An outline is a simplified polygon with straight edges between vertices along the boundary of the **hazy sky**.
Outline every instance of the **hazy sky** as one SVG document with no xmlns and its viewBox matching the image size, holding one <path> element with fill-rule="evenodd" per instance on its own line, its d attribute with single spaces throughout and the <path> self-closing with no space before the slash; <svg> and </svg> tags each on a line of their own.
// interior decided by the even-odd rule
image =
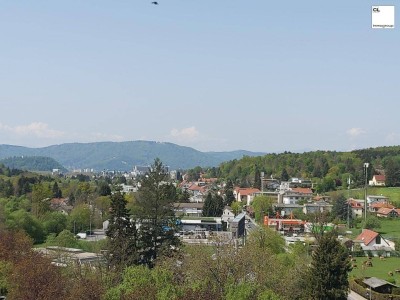
<svg viewBox="0 0 400 300">
<path fill-rule="evenodd" d="M 269 152 L 315 150 L 347 150 L 384 145 L 400 145 L 400 22 L 397 5 L 396 29 L 371 29 L 371 6 L 383 1 L 355 0 L 351 1 L 183 0 L 158 0 L 159 6 L 152 5 L 150 0 L 34 0 L 2 0 L 0 6 L 0 144 L 12 144 L 37 147 L 68 142 L 146 140 L 167 141 L 207 151 L 242 149 Z"/>
</svg>

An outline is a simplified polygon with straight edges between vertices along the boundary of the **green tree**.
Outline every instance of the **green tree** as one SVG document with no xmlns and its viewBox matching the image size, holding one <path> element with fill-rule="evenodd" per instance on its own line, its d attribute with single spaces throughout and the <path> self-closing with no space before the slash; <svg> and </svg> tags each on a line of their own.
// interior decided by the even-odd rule
<svg viewBox="0 0 400 300">
<path fill-rule="evenodd" d="M 235 215 L 235 216 L 239 214 L 242 211 L 243 205 L 241 202 L 235 201 L 236 202 L 232 202 L 231 206 L 232 210 Z"/>
<path fill-rule="evenodd" d="M 69 228 L 71 231 L 75 233 L 80 232 L 84 232 L 90 229 L 91 213 L 88 205 L 86 204 L 80 204 L 73 209 L 68 219 L 69 223 Z"/>
<path fill-rule="evenodd" d="M 398 156 L 396 157 L 388 157 L 384 162 L 385 171 L 386 179 L 386 186 L 391 187 L 393 187 L 400 186 L 400 157 Z"/>
<path fill-rule="evenodd" d="M 368 217 L 363 227 L 367 229 L 377 229 L 381 227 L 381 222 L 377 217 L 373 216 L 368 216 Z"/>
<path fill-rule="evenodd" d="M 230 206 L 233 201 L 235 201 L 235 197 L 233 191 L 233 184 L 231 180 L 228 180 L 225 187 L 225 205 Z"/>
<path fill-rule="evenodd" d="M 213 194 L 209 192 L 204 202 L 203 211 L 203 213 L 202 213 L 204 217 L 218 217 L 222 215 L 223 209 L 224 208 L 223 199 L 221 196 Z"/>
<path fill-rule="evenodd" d="M 157 258 L 164 256 L 168 256 L 172 255 L 179 244 L 179 240 L 174 234 L 176 231 L 176 223 L 173 210 L 173 205 L 174 199 L 171 199 L 170 186 L 172 183 L 168 182 L 168 173 L 160 160 L 156 159 L 150 169 L 143 178 L 136 201 L 135 215 L 140 221 L 139 239 L 142 257 L 142 262 L 146 264 L 150 267 L 153 267 Z"/>
<path fill-rule="evenodd" d="M 58 234 L 65 229 L 66 229 L 67 225 L 67 216 L 60 212 L 47 212 L 42 219 L 44 229 L 46 233 L 46 234 L 53 233 Z"/>
<path fill-rule="evenodd" d="M 178 197 L 178 201 L 181 203 L 188 203 L 190 200 L 190 194 L 187 189 L 188 188 L 184 188 L 182 191 L 182 189 L 178 189 L 177 191 Z"/>
<path fill-rule="evenodd" d="M 255 214 L 255 218 L 256 222 L 263 222 L 263 217 L 266 215 L 271 215 L 273 214 L 273 210 L 272 206 L 273 202 L 274 202 L 272 198 L 264 195 L 260 196 L 256 196 L 253 200 L 251 206 L 253 207 Z"/>
<path fill-rule="evenodd" d="M 256 166 L 255 171 L 254 178 L 254 182 L 253 187 L 258 189 L 261 190 L 261 176 L 260 171 L 258 167 L 259 166 Z"/>
<path fill-rule="evenodd" d="M 97 193 L 101 196 L 107 196 L 111 195 L 111 189 L 108 183 L 104 181 L 101 181 L 98 185 L 97 189 Z"/>
<path fill-rule="evenodd" d="M 111 195 L 111 207 L 109 217 L 109 225 L 106 234 L 109 239 L 109 243 L 108 248 L 110 253 L 108 260 L 110 265 L 120 271 L 124 269 L 125 267 L 134 265 L 138 263 L 137 238 L 137 231 L 135 222 L 131 220 L 130 215 L 126 207 L 127 202 L 122 193 L 118 192 Z"/>
<path fill-rule="evenodd" d="M 309 270 L 309 285 L 307 291 L 310 298 L 318 300 L 346 300 L 349 288 L 348 275 L 351 270 L 350 260 L 346 248 L 340 244 L 336 237 L 336 233 L 333 231 L 322 234 L 318 241 L 318 245 L 312 256 L 311 266 Z"/>
<path fill-rule="evenodd" d="M 280 176 L 281 181 L 288 181 L 289 179 L 289 175 L 286 169 L 287 168 L 283 168 L 281 174 L 281 178 Z"/>
<path fill-rule="evenodd" d="M 39 243 L 44 242 L 45 234 L 42 223 L 33 215 L 23 210 L 18 210 L 11 213 L 8 218 L 6 222 L 7 228 L 15 230 L 22 230 L 33 239 L 35 243 Z"/>
<path fill-rule="evenodd" d="M 347 217 L 351 218 L 352 213 L 349 210 L 349 206 L 345 197 L 342 193 L 334 199 L 333 200 L 332 215 L 333 217 L 343 221 L 348 219 L 347 218 Z"/>
<path fill-rule="evenodd" d="M 100 196 L 95 199 L 95 204 L 96 208 L 100 211 L 100 214 L 103 222 L 106 219 L 108 219 L 108 214 L 111 203 L 110 196 Z"/>
<path fill-rule="evenodd" d="M 59 187 L 57 182 L 54 182 L 52 189 L 52 194 L 53 198 L 62 198 L 62 192 Z"/>
<path fill-rule="evenodd" d="M 31 198 L 32 198 L 32 213 L 37 217 L 43 216 L 46 212 L 50 211 L 50 199 L 52 195 L 52 194 L 49 188 L 42 183 L 38 183 L 33 186 Z"/>
</svg>

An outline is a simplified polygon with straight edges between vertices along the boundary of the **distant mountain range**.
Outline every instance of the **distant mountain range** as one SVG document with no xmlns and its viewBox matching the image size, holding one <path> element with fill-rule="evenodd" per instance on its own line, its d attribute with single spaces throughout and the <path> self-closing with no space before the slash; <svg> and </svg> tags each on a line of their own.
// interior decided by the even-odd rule
<svg viewBox="0 0 400 300">
<path fill-rule="evenodd" d="M 7 145 L 0 145 L 0 159 L 22 156 L 34 156 L 49 157 L 55 160 L 69 170 L 85 168 L 92 168 L 98 171 L 105 170 L 116 170 L 127 171 L 131 170 L 134 165 L 146 166 L 152 164 L 155 158 L 160 158 L 163 163 L 173 169 L 185 169 L 192 168 L 196 166 L 207 167 L 217 166 L 222 162 L 235 159 L 239 159 L 245 156 L 258 156 L 266 154 L 264 153 L 241 150 L 225 152 L 202 152 L 189 147 L 181 146 L 171 143 L 148 141 L 130 141 L 126 142 L 106 142 L 84 143 L 69 143 L 39 148 L 30 148 L 21 146 Z"/>
</svg>

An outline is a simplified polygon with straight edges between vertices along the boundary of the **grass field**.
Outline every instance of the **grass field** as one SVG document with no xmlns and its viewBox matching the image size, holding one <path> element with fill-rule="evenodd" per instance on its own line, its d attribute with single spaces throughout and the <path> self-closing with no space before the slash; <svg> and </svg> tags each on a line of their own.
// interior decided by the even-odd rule
<svg viewBox="0 0 400 300">
<path fill-rule="evenodd" d="M 400 273 L 396 273 L 395 270 L 400 268 L 400 258 L 396 257 L 390 257 L 383 260 L 377 257 L 372 257 L 372 267 L 368 267 L 362 268 L 362 262 L 369 259 L 366 257 L 357 257 L 356 262 L 352 262 L 352 264 L 356 264 L 358 268 L 353 268 L 352 273 L 351 271 L 350 276 L 358 278 L 363 277 L 377 277 L 381 279 L 388 280 L 395 280 L 396 284 L 400 284 Z M 387 272 L 393 272 L 393 276 L 389 276 Z"/>
<path fill-rule="evenodd" d="M 400 208 L 400 188 L 398 187 L 368 187 L 367 191 L 368 195 L 382 195 L 388 197 L 390 202 L 394 202 L 392 203 Z M 364 199 L 365 195 L 365 191 L 362 187 L 361 189 L 351 189 L 350 191 L 346 190 L 340 190 L 333 192 L 328 193 L 329 195 L 333 195 L 336 193 L 343 194 L 346 198 L 349 197 L 357 199 Z"/>
<path fill-rule="evenodd" d="M 391 202 L 395 205 L 400 207 L 400 188 L 398 187 L 368 187 L 367 191 L 368 195 L 382 195 L 388 197 L 390 202 Z M 339 192 L 343 193 L 346 197 L 350 196 L 351 198 L 360 199 L 364 199 L 365 195 L 365 190 L 363 189 L 352 189 L 348 191 L 343 190 Z"/>
<path fill-rule="evenodd" d="M 389 239 L 398 238 L 400 239 L 400 219 L 390 219 L 382 218 L 381 221 L 381 228 L 374 230 L 382 234 L 383 236 L 384 237 Z"/>
</svg>

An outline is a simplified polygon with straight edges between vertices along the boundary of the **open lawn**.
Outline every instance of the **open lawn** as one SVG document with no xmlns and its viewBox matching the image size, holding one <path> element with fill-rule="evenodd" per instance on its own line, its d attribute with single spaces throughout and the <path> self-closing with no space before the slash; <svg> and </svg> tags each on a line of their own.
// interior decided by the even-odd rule
<svg viewBox="0 0 400 300">
<path fill-rule="evenodd" d="M 400 258 L 396 257 L 392 257 L 381 259 L 377 257 L 372 257 L 372 267 L 363 267 L 363 262 L 369 259 L 366 257 L 357 257 L 355 262 L 351 263 L 358 266 L 351 271 L 350 276 L 358 278 L 363 277 L 375 277 L 389 281 L 393 279 L 396 281 L 396 284 L 400 284 L 400 273 L 396 273 L 395 270 L 400 270 Z M 393 272 L 393 276 L 388 275 L 388 272 Z"/>
<path fill-rule="evenodd" d="M 381 233 L 383 237 L 390 239 L 392 239 L 396 238 L 400 239 L 400 220 L 399 218 L 393 219 L 380 218 L 381 222 L 381 228 L 376 229 L 377 232 Z"/>
<path fill-rule="evenodd" d="M 393 205 L 398 206 L 399 206 L 400 209 L 400 188 L 398 187 L 368 187 L 367 191 L 369 196 L 370 195 L 381 195 L 385 196 L 389 198 L 389 201 L 393 203 Z M 357 199 L 364 199 L 365 191 L 362 187 L 358 189 L 351 189 L 350 191 L 346 190 L 340 190 L 328 193 L 330 195 L 339 194 L 343 194 L 346 198 L 349 197 Z"/>
<path fill-rule="evenodd" d="M 382 227 L 378 228 L 372 229 L 377 232 L 378 232 L 385 238 L 392 240 L 396 239 L 400 239 L 400 218 L 379 218 L 381 226 Z M 349 229 L 353 232 L 352 233 L 351 237 L 355 238 L 356 237 L 362 232 L 362 223 L 357 223 L 357 227 Z"/>
</svg>

